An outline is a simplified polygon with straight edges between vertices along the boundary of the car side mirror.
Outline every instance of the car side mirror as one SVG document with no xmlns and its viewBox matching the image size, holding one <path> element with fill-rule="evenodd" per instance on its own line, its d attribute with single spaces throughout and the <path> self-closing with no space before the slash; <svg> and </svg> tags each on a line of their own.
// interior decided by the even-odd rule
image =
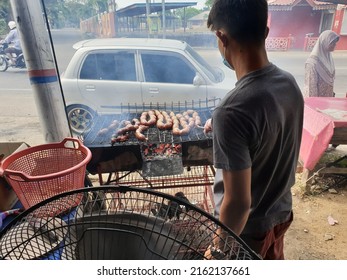
<svg viewBox="0 0 347 280">
<path fill-rule="evenodd" d="M 196 75 L 193 80 L 193 85 L 196 86 L 200 86 L 204 84 L 204 81 L 201 76 L 197 73 L 196 74 Z"/>
<path fill-rule="evenodd" d="M 225 75 L 223 70 L 218 67 L 214 68 L 214 69 L 217 75 L 218 82 L 222 82 L 224 79 Z"/>
</svg>

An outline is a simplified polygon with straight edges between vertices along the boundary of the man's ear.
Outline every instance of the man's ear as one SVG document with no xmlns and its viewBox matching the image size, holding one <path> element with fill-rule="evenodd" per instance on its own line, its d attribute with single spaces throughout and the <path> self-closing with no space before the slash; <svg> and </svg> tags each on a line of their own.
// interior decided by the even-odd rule
<svg viewBox="0 0 347 280">
<path fill-rule="evenodd" d="M 265 40 L 268 36 L 269 32 L 269 28 L 267 25 L 265 32 Z"/>
<path fill-rule="evenodd" d="M 217 30 L 216 35 L 220 40 L 223 44 L 223 47 L 227 47 L 228 42 L 228 38 L 227 37 L 223 32 L 219 31 L 218 32 Z"/>
</svg>

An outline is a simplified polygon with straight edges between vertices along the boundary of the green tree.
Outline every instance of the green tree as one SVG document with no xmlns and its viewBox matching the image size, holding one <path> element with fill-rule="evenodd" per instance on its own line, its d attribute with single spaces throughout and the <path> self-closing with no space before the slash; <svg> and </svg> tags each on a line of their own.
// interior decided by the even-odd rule
<svg viewBox="0 0 347 280">
<path fill-rule="evenodd" d="M 93 0 L 95 1 L 99 11 L 99 13 L 105 12 L 106 11 L 107 13 L 108 9 L 108 1 L 106 0 Z"/>
<path fill-rule="evenodd" d="M 85 8 L 91 11 L 91 15 L 95 15 L 99 13 L 107 12 L 108 10 L 108 0 L 89 0 L 85 1 Z M 81 1 L 75 0 L 71 1 L 72 2 L 79 2 Z"/>
<path fill-rule="evenodd" d="M 46 9 L 47 17 L 51 28 L 60 28 L 65 26 L 65 16 L 67 12 L 67 9 L 65 5 L 65 1 L 63 0 L 44 0 L 44 5 Z"/>
<path fill-rule="evenodd" d="M 175 14 L 177 15 L 180 20 L 182 24 L 183 27 L 187 27 L 187 20 L 192 17 L 200 13 L 201 11 L 195 8 L 187 7 L 189 8 L 185 8 L 177 9 Z"/>
<path fill-rule="evenodd" d="M 8 32 L 7 22 L 12 19 L 12 12 L 9 0 L 1 0 L 0 3 L 0 36 L 3 35 L 7 34 Z"/>
<path fill-rule="evenodd" d="M 177 15 L 182 22 L 184 27 L 186 24 L 187 19 L 188 19 L 194 16 L 195 16 L 201 12 L 199 9 L 188 7 L 189 8 L 185 8 L 177 9 L 175 14 Z"/>
<path fill-rule="evenodd" d="M 205 6 L 209 9 L 212 7 L 214 0 L 206 0 L 205 2 Z"/>
<path fill-rule="evenodd" d="M 89 18 L 103 12 L 108 11 L 108 5 L 107 0 L 88 0 L 83 2 L 79 0 L 44 0 L 45 5 L 48 19 L 52 28 L 71 27 L 78 27 L 81 20 Z"/>
<path fill-rule="evenodd" d="M 11 13 L 11 9 L 10 2 L 9 0 L 3 0 L 1 1 L 0 2 L 0 16 L 1 18 L 6 20 L 6 19 L 8 20 Z"/>
</svg>

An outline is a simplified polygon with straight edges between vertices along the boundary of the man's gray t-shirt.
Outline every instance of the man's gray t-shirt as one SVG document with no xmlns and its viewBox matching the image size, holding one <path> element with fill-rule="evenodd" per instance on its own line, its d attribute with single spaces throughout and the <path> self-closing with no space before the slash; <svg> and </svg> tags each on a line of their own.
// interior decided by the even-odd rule
<svg viewBox="0 0 347 280">
<path fill-rule="evenodd" d="M 292 209 L 292 201 L 291 188 L 294 183 L 302 132 L 304 102 L 301 91 L 292 75 L 280 69 L 271 63 L 262 69 L 252 72 L 243 77 L 237 82 L 235 87 L 221 102 L 214 111 L 212 120 L 213 136 L 214 164 L 217 169 L 214 188 L 216 208 L 215 213 L 218 218 L 221 200 L 224 193 L 221 170 L 240 170 L 251 168 L 251 193 L 252 199 L 251 212 L 243 233 L 264 232 L 276 225 L 284 222 L 288 219 Z"/>
</svg>

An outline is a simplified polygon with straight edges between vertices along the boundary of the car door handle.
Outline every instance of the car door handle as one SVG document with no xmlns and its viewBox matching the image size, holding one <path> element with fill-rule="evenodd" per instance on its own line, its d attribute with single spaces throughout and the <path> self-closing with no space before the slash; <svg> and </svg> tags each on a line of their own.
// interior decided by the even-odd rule
<svg viewBox="0 0 347 280">
<path fill-rule="evenodd" d="M 96 89 L 95 85 L 86 85 L 85 87 L 86 91 L 95 91 L 95 87 Z"/>
<path fill-rule="evenodd" d="M 155 94 L 159 93 L 159 88 L 149 88 L 149 93 L 151 94 Z"/>
</svg>

